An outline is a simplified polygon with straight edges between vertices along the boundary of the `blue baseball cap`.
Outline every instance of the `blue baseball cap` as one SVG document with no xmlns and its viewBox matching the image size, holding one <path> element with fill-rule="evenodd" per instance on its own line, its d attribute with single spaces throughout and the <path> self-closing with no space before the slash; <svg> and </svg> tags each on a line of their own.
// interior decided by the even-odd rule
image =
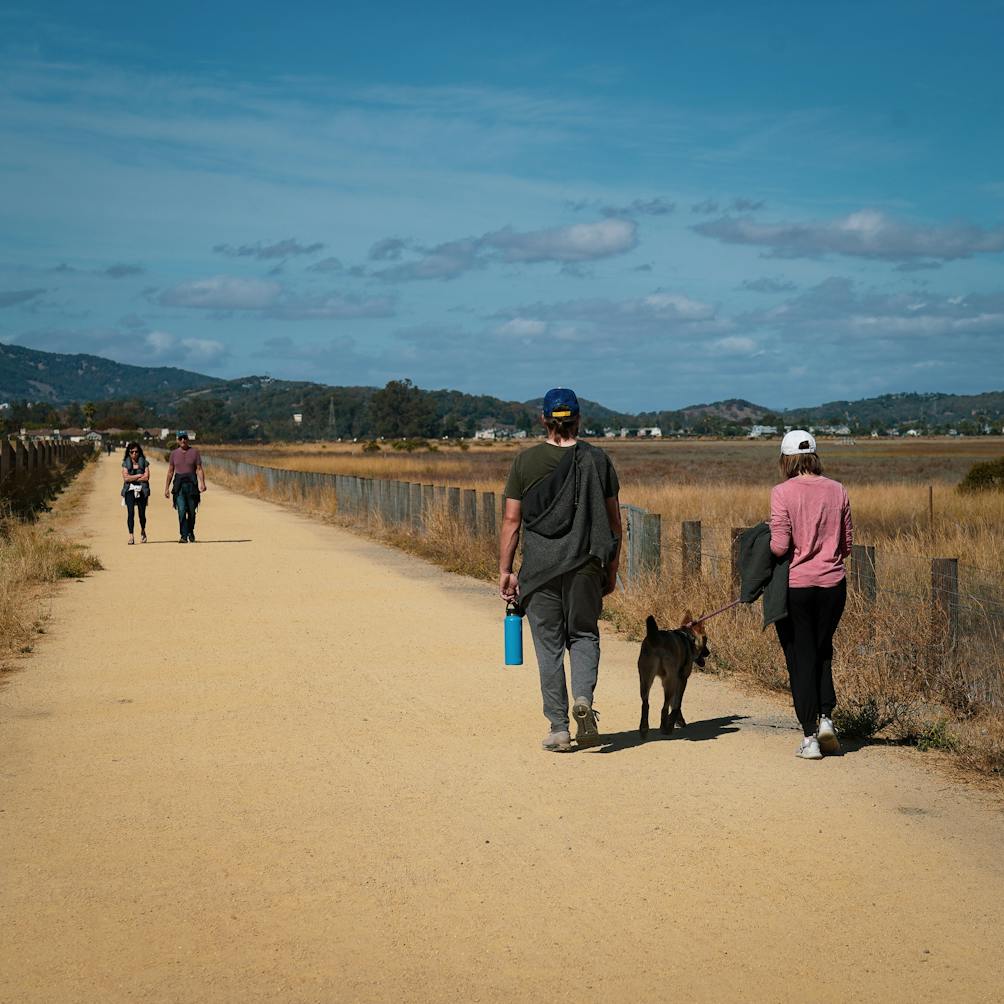
<svg viewBox="0 0 1004 1004">
<path fill-rule="evenodd" d="M 545 394 L 542 407 L 543 417 L 552 418 L 565 418 L 580 414 L 579 402 L 573 390 L 566 388 L 553 388 Z"/>
<path fill-rule="evenodd" d="M 189 439 L 189 433 L 185 430 L 178 430 L 176 438 L 179 439 Z"/>
</svg>

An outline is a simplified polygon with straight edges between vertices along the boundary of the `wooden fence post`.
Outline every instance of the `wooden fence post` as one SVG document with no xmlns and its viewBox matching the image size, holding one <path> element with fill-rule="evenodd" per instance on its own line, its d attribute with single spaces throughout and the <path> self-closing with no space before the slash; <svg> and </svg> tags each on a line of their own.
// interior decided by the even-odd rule
<svg viewBox="0 0 1004 1004">
<path fill-rule="evenodd" d="M 658 574 L 661 568 L 661 515 L 657 513 L 645 512 L 638 514 L 638 525 L 637 572 L 654 573 Z"/>
<path fill-rule="evenodd" d="M 449 518 L 455 521 L 459 521 L 461 504 L 461 492 L 460 488 L 450 487 L 447 490 L 447 510 Z"/>
<path fill-rule="evenodd" d="M 411 483 L 409 486 L 409 496 L 410 522 L 412 530 L 416 532 L 422 532 L 423 526 L 422 487 L 420 483 Z"/>
<path fill-rule="evenodd" d="M 745 527 L 732 527 L 730 533 L 731 573 L 731 589 L 734 596 L 738 595 L 741 585 L 740 562 L 740 539 L 742 535 L 749 528 Z"/>
<path fill-rule="evenodd" d="M 702 566 L 702 525 L 700 520 L 694 521 L 683 521 L 681 527 L 681 570 L 684 581 L 692 581 L 700 577 Z"/>
<path fill-rule="evenodd" d="M 10 440 L 5 437 L 0 439 L 0 482 L 6 481 L 9 478 L 13 477 L 15 469 L 15 452 Z"/>
<path fill-rule="evenodd" d="M 428 528 L 432 512 L 435 506 L 435 486 L 431 484 L 422 485 L 422 513 L 423 525 Z"/>
<path fill-rule="evenodd" d="M 932 581 L 931 597 L 933 621 L 943 631 L 943 641 L 946 648 L 954 648 L 958 638 L 959 614 L 958 558 L 934 558 L 931 563 Z"/>
<path fill-rule="evenodd" d="M 493 538 L 497 535 L 496 514 L 497 510 L 495 493 L 491 492 L 482 493 L 481 503 L 480 530 L 481 535 L 489 538 Z"/>
<path fill-rule="evenodd" d="M 398 509 L 397 524 L 402 525 L 407 523 L 409 519 L 409 488 L 407 482 L 397 481 Z"/>
<path fill-rule="evenodd" d="M 27 475 L 28 471 L 28 456 L 25 444 L 22 440 L 17 440 L 15 447 L 16 453 L 15 472 L 17 477 L 23 477 Z"/>
<path fill-rule="evenodd" d="M 876 564 L 875 547 L 871 545 L 852 545 L 851 586 L 868 602 L 874 602 L 877 595 Z"/>
<path fill-rule="evenodd" d="M 462 496 L 463 523 L 468 532 L 473 536 L 477 533 L 477 492 L 473 489 L 463 489 Z"/>
<path fill-rule="evenodd" d="M 623 504 L 619 507 L 621 512 L 622 533 L 619 551 L 620 560 L 619 567 L 619 574 L 622 581 L 625 585 L 631 584 L 635 570 L 635 534 L 636 528 L 633 524 L 632 518 L 635 507 Z"/>
</svg>

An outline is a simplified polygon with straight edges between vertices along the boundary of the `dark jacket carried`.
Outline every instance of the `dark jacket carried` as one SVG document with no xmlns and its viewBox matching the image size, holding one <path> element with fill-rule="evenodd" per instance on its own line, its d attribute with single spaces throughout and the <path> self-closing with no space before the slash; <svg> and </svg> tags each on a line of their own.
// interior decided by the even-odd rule
<svg viewBox="0 0 1004 1004">
<path fill-rule="evenodd" d="M 526 492 L 522 503 L 524 535 L 522 563 L 518 575 L 520 601 L 523 605 L 531 593 L 555 577 L 580 567 L 594 557 L 605 566 L 614 555 L 618 542 L 610 528 L 603 485 L 594 461 L 598 449 L 585 442 L 578 442 L 574 447 L 570 447 L 556 469 Z"/>
<path fill-rule="evenodd" d="M 171 491 L 175 504 L 179 494 L 185 498 L 190 499 L 195 507 L 198 507 L 201 497 L 195 476 L 191 474 L 175 474 L 173 479 Z"/>
<path fill-rule="evenodd" d="M 762 522 L 745 531 L 739 538 L 739 556 L 741 587 L 740 598 L 743 603 L 751 604 L 763 594 L 763 629 L 787 616 L 787 601 L 789 557 L 777 558 L 770 549 L 770 526 Z"/>
</svg>

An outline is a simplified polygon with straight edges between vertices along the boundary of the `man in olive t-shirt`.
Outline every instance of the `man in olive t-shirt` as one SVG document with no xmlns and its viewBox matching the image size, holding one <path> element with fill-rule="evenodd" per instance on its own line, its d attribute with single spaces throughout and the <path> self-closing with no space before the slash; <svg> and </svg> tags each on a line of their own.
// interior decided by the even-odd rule
<svg viewBox="0 0 1004 1004">
<path fill-rule="evenodd" d="M 547 430 L 548 440 L 516 455 L 505 486 L 505 509 L 500 540 L 499 595 L 508 602 L 519 600 L 527 616 L 538 662 L 544 713 L 551 727 L 541 746 L 555 752 L 570 751 L 569 712 L 564 663 L 565 650 L 569 650 L 573 696 L 572 714 L 577 723 L 576 743 L 580 749 L 600 742 L 593 702 L 600 656 L 598 620 L 602 609 L 602 597 L 615 589 L 618 564 L 616 550 L 608 562 L 584 553 L 581 564 L 554 577 L 526 597 L 518 596 L 518 582 L 513 566 L 524 514 L 523 501 L 529 491 L 549 476 L 576 447 L 580 416 L 577 396 L 568 388 L 554 388 L 545 395 L 541 420 Z M 619 482 L 611 461 L 602 450 L 590 447 L 587 469 L 594 469 L 600 482 L 609 528 L 616 541 L 620 540 Z"/>
</svg>

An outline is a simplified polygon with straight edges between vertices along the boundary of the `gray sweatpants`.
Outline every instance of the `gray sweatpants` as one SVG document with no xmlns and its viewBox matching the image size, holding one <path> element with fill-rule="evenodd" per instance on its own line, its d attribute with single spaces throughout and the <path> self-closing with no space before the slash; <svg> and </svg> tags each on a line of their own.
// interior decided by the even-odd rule
<svg viewBox="0 0 1004 1004">
<path fill-rule="evenodd" d="M 530 595 L 525 607 L 538 663 L 544 713 L 553 731 L 568 730 L 569 705 L 564 666 L 565 648 L 570 652 L 572 698 L 584 697 L 592 702 L 597 679 L 600 653 L 598 621 L 602 608 L 602 596 L 605 574 L 598 562 L 590 560 L 585 566 L 556 577 Z"/>
</svg>

